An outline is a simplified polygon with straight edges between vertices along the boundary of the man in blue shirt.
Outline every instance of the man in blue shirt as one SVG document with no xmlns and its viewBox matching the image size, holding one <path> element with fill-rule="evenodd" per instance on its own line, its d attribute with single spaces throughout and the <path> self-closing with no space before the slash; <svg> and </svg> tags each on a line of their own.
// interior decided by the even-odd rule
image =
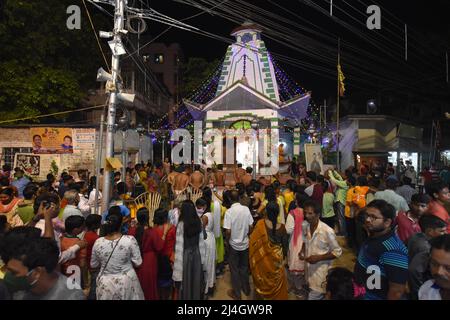
<svg viewBox="0 0 450 320">
<path fill-rule="evenodd" d="M 354 272 L 356 283 L 366 288 L 366 293 L 364 297 L 367 300 L 398 300 L 402 299 L 406 291 L 406 286 L 408 278 L 408 250 L 392 229 L 393 223 L 395 216 L 395 208 L 390 204 L 383 200 L 374 200 L 368 204 L 364 212 L 365 222 L 365 228 L 369 233 L 369 237 L 360 250 Z"/>
<path fill-rule="evenodd" d="M 30 181 L 28 178 L 24 177 L 24 171 L 20 168 L 18 167 L 14 169 L 15 171 L 14 175 L 16 179 L 10 184 L 18 189 L 18 196 L 21 198 L 23 198 L 23 191 L 28 183 L 30 183 Z"/>
<path fill-rule="evenodd" d="M 118 203 L 120 202 L 112 202 L 110 208 L 102 214 L 102 223 L 105 223 L 106 219 L 106 218 L 111 211 L 112 209 L 113 211 L 117 210 L 119 211 L 123 218 L 123 222 L 121 230 L 122 234 L 128 234 L 129 224 L 129 223 L 131 219 L 130 215 L 130 211 L 125 205 L 121 204 Z"/>
</svg>

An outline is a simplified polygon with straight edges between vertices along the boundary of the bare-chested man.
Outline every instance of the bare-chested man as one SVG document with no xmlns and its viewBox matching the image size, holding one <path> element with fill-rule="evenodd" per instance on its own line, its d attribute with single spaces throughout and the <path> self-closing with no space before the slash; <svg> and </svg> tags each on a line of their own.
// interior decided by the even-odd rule
<svg viewBox="0 0 450 320">
<path fill-rule="evenodd" d="M 277 174 L 273 176 L 282 184 L 280 185 L 286 185 L 287 181 L 295 179 L 288 173 L 277 173 Z"/>
<path fill-rule="evenodd" d="M 175 195 L 178 195 L 184 191 L 188 187 L 190 179 L 188 172 L 188 167 L 183 167 L 179 170 L 182 171 L 174 177 L 174 179 L 173 190 Z"/>
<path fill-rule="evenodd" d="M 241 180 L 244 185 L 246 187 L 250 185 L 253 177 L 252 176 L 253 169 L 251 167 L 247 167 L 246 169 L 246 173 L 241 177 Z"/>
<path fill-rule="evenodd" d="M 195 165 L 194 168 L 194 172 L 191 174 L 190 179 L 190 185 L 195 189 L 201 189 L 205 183 L 205 176 L 204 174 L 200 172 L 200 165 Z"/>
<path fill-rule="evenodd" d="M 216 171 L 214 173 L 214 183 L 216 187 L 224 187 L 225 185 L 225 174 L 223 171 L 223 165 L 221 164 L 220 163 L 217 167 Z"/>
<path fill-rule="evenodd" d="M 165 158 L 164 162 L 163 163 L 164 174 L 168 176 L 171 171 L 171 166 L 168 158 Z"/>
<path fill-rule="evenodd" d="M 181 174 L 175 170 L 174 166 L 171 166 L 170 171 L 170 172 L 167 176 L 167 180 L 170 185 L 173 186 L 174 186 L 175 178 L 178 174 Z"/>
<path fill-rule="evenodd" d="M 242 181 L 242 176 L 244 176 L 246 172 L 246 170 L 242 168 L 242 164 L 238 163 L 237 166 L 237 168 L 235 168 L 234 175 L 235 183 L 241 183 Z"/>
<path fill-rule="evenodd" d="M 213 186 L 214 184 L 214 176 L 213 172 L 211 168 L 207 168 L 206 171 L 204 186 Z"/>
</svg>

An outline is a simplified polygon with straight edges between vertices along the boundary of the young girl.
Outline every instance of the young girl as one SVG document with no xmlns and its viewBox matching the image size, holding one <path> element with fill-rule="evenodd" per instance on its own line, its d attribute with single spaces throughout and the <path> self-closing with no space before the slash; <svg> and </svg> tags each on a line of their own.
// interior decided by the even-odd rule
<svg viewBox="0 0 450 320">
<path fill-rule="evenodd" d="M 363 297 L 365 293 L 365 289 L 356 285 L 353 278 L 353 273 L 347 269 L 338 267 L 329 270 L 327 277 L 326 290 L 326 294 L 325 296 L 327 300 L 358 300 Z"/>
</svg>

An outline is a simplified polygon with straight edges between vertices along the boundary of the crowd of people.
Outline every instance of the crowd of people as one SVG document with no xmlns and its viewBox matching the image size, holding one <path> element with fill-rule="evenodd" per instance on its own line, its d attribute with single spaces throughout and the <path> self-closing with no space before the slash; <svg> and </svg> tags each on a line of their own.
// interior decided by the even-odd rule
<svg viewBox="0 0 450 320">
<path fill-rule="evenodd" d="M 352 300 L 356 299 L 379 300 L 450 300 L 450 242 L 449 227 L 450 194 L 449 189 L 450 171 L 448 167 L 430 172 L 427 168 L 418 175 L 409 163 L 396 171 L 390 166 L 360 164 L 359 168 L 350 168 L 341 173 L 331 168 L 321 174 L 306 170 L 306 166 L 296 160 L 292 161 L 288 172 L 254 178 L 252 168 L 200 165 L 173 165 L 166 159 L 161 163 L 128 163 L 125 177 L 118 171 L 110 176 L 113 187 L 110 204 L 105 208 L 101 207 L 103 181 L 108 175 L 87 177 L 85 170 L 80 170 L 75 178 L 64 171 L 58 178 L 49 173 L 46 181 L 38 183 L 25 176 L 21 169 L 4 166 L 0 174 L 0 299 L 177 300 L 201 300 L 213 297 L 219 280 L 228 268 L 231 278 L 229 297 L 236 300 L 244 298 L 285 300 L 293 296 L 302 300 Z M 134 199 L 147 192 L 161 194 L 161 203 L 157 210 L 137 205 Z M 357 258 L 353 269 L 334 267 L 333 262 L 341 258 L 344 249 L 350 250 Z M 96 190 L 97 177 L 101 188 Z"/>
</svg>

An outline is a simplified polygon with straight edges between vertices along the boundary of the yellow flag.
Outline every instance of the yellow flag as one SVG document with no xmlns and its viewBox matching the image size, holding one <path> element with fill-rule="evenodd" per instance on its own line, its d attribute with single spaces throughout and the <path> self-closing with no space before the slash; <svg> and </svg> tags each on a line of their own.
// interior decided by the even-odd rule
<svg viewBox="0 0 450 320">
<path fill-rule="evenodd" d="M 341 65 L 339 63 L 337 67 L 338 72 L 339 88 L 339 93 L 340 97 L 343 97 L 345 93 L 345 82 L 344 84 L 345 77 L 342 71 Z"/>
</svg>

